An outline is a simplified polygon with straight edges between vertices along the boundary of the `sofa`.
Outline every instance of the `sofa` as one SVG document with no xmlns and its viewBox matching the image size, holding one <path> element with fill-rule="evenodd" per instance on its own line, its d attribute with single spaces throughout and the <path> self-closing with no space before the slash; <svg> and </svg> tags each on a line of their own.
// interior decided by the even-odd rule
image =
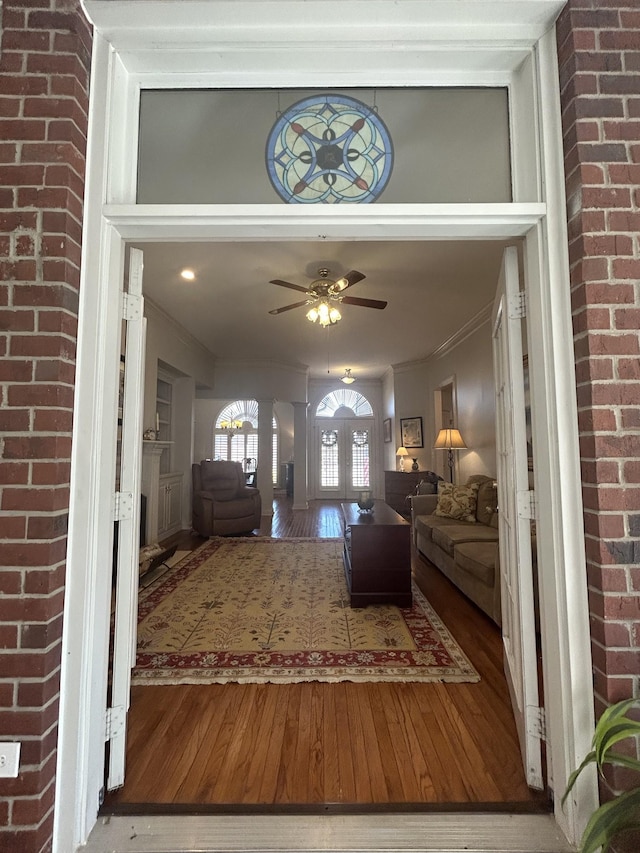
<svg viewBox="0 0 640 853">
<path fill-rule="evenodd" d="M 246 477 L 240 462 L 217 460 L 204 460 L 198 464 L 192 464 L 193 495 L 192 500 L 192 526 L 195 531 L 204 537 L 234 535 L 248 533 L 261 526 L 261 496 L 259 490 L 246 485 Z"/>
<path fill-rule="evenodd" d="M 438 494 L 416 494 L 411 496 L 411 519 L 413 538 L 416 548 L 497 624 L 501 625 L 500 576 L 497 503 L 497 491 L 494 478 L 483 475 L 471 476 L 463 488 L 441 482 L 437 484 Z"/>
</svg>

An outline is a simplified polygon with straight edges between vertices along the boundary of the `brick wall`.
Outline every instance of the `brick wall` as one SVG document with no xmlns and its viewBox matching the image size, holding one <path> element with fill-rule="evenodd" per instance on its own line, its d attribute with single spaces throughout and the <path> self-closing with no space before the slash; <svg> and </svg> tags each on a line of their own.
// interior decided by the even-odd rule
<svg viewBox="0 0 640 853">
<path fill-rule="evenodd" d="M 0 71 L 0 525 L 0 732 L 3 738 L 22 742 L 19 779 L 0 779 L 0 849 L 20 853 L 50 849 L 54 797 L 60 656 L 67 522 L 83 188 L 91 36 L 77 0 L 3 0 Z"/>
<path fill-rule="evenodd" d="M 590 610 L 597 714 L 614 701 L 640 695 L 640 179 L 640 6 L 637 0 L 569 0 L 557 26 L 566 172 L 573 313 Z M 612 790 L 637 784 L 637 778 L 620 771 L 610 774 L 601 794 L 608 799 Z"/>
</svg>

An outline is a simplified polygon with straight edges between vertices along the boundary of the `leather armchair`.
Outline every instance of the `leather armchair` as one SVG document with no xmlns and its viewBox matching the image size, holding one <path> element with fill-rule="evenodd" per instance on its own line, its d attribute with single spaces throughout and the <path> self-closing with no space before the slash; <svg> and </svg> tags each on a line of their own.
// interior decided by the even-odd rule
<svg viewBox="0 0 640 853">
<path fill-rule="evenodd" d="M 192 500 L 192 528 L 203 536 L 221 536 L 246 533 L 260 527 L 261 519 L 261 497 L 258 489 L 246 486 L 241 463 L 229 461 L 204 460 L 200 463 L 192 464 L 193 493 Z"/>
</svg>

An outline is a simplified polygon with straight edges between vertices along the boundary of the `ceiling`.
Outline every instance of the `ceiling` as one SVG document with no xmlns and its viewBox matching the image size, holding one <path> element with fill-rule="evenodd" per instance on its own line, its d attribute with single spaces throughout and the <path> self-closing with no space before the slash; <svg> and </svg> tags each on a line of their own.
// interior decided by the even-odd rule
<svg viewBox="0 0 640 853">
<path fill-rule="evenodd" d="M 311 378 L 341 375 L 348 366 L 358 378 L 380 378 L 391 365 L 425 358 L 457 334 L 493 301 L 504 243 L 499 241 L 355 242 L 301 242 L 165 243 L 138 244 L 144 251 L 144 294 L 218 358 L 265 360 L 308 367 Z M 385 310 L 341 305 L 342 321 L 327 330 L 307 321 L 304 306 L 275 316 L 268 311 L 304 299 L 304 294 L 268 283 L 277 277 L 306 287 L 317 277 L 320 266 L 329 268 L 329 277 L 337 278 L 355 268 L 367 277 L 349 290 L 349 295 L 388 301 Z M 183 281 L 179 272 L 189 266 L 196 274 L 194 282 Z"/>
</svg>

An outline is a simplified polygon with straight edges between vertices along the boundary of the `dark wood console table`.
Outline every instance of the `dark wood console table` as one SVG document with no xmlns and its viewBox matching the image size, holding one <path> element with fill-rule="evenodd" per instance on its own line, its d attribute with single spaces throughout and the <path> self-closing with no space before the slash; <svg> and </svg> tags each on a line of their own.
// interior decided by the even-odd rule
<svg viewBox="0 0 640 853">
<path fill-rule="evenodd" d="M 372 513 L 360 512 L 357 503 L 341 503 L 344 522 L 344 540 L 343 559 L 351 607 L 361 607 L 374 603 L 390 603 L 402 607 L 410 607 L 412 603 L 410 540 L 410 524 L 383 501 L 376 500 Z"/>
<path fill-rule="evenodd" d="M 410 516 L 410 506 L 407 500 L 407 496 L 413 493 L 416 487 L 425 476 L 425 471 L 410 471 L 405 472 L 395 471 L 384 471 L 385 491 L 385 502 L 393 509 L 400 514 L 406 516 Z"/>
</svg>

